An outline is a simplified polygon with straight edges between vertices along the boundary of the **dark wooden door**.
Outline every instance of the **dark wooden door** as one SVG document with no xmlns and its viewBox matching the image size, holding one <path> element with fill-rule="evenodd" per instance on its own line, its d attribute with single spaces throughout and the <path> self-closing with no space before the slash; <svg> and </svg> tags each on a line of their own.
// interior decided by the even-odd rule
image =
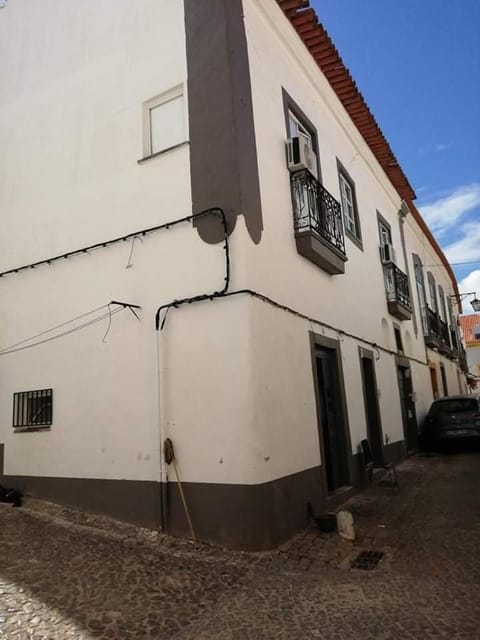
<svg viewBox="0 0 480 640">
<path fill-rule="evenodd" d="M 408 452 L 412 452 L 418 449 L 418 433 L 415 406 L 413 399 L 413 390 L 410 367 L 398 366 L 397 370 L 402 414 L 406 446 Z"/>
<path fill-rule="evenodd" d="M 373 457 L 375 462 L 383 462 L 383 436 L 379 412 L 377 392 L 373 359 L 369 357 L 362 357 L 361 359 L 364 396 L 366 417 L 368 434 L 368 438 Z"/>
<path fill-rule="evenodd" d="M 321 426 L 321 435 L 323 442 L 323 452 L 327 483 L 327 488 L 330 493 L 349 484 L 348 458 L 344 418 L 341 404 L 338 368 L 335 349 L 317 349 L 316 356 L 316 364 Z"/>
</svg>

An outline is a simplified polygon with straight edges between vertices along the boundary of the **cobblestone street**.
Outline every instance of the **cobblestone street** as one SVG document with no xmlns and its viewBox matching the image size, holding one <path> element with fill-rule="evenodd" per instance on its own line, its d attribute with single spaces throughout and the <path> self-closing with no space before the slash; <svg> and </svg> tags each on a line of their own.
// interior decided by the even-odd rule
<svg viewBox="0 0 480 640">
<path fill-rule="evenodd" d="M 0 582 L 0 638 L 41 640 L 150 638 L 183 640 L 304 639 L 367 639 L 428 638 L 480 639 L 480 481 L 478 453 L 408 459 L 398 470 L 402 491 L 379 486 L 353 499 L 347 506 L 354 515 L 358 539 L 356 543 L 343 542 L 336 534 L 320 534 L 313 530 L 300 535 L 277 552 L 258 554 L 233 553 L 169 538 L 129 526 L 28 499 L 20 510 L 0 504 L 1 539 Z M 369 571 L 350 569 L 350 562 L 362 550 L 380 550 L 386 554 L 376 569 Z"/>
</svg>

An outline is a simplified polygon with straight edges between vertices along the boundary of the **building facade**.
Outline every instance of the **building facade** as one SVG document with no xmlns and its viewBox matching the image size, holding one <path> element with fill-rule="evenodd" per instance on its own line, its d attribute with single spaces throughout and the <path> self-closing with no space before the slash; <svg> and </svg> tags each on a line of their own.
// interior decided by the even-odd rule
<svg viewBox="0 0 480 640">
<path fill-rule="evenodd" d="M 475 313 L 462 316 L 459 318 L 460 322 L 461 330 L 466 347 L 466 356 L 468 373 L 467 378 L 469 385 L 472 389 L 477 389 L 480 378 L 480 313 Z"/>
<path fill-rule="evenodd" d="M 3 225 L 0 256 L 0 434 L 3 482 L 35 495 L 181 535 L 190 534 L 174 468 L 164 459 L 164 440 L 171 440 L 192 524 L 198 538 L 240 548 L 271 548 L 307 524 L 307 503 L 317 511 L 336 507 L 364 482 L 360 441 L 367 437 L 376 456 L 396 462 L 418 447 L 418 428 L 435 395 L 464 392 L 465 381 L 459 362 L 457 307 L 448 303 L 457 292 L 454 274 L 414 205 L 415 194 L 316 14 L 301 0 L 105 0 L 88 9 L 74 0 L 10 0 L 0 12 L 1 69 L 0 132 L 3 171 L 0 180 L 0 213 Z"/>
</svg>

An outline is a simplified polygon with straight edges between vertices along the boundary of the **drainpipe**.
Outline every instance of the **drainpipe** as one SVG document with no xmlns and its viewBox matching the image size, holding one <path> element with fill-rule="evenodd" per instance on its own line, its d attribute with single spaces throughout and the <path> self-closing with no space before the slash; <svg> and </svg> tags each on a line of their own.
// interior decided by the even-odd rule
<svg viewBox="0 0 480 640">
<path fill-rule="evenodd" d="M 157 399 L 157 416 L 159 439 L 159 464 L 160 486 L 160 517 L 161 531 L 166 534 L 167 508 L 167 501 L 168 497 L 167 490 L 167 481 L 168 483 L 167 469 L 163 453 L 163 443 L 165 439 L 165 428 L 163 414 L 162 380 L 161 375 L 161 332 L 156 330 L 156 355 Z"/>
</svg>

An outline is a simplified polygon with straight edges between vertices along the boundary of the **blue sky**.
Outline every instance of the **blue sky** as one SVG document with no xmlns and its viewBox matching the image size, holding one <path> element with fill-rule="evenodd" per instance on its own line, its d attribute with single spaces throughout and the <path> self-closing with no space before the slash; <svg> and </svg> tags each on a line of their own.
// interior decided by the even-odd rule
<svg viewBox="0 0 480 640">
<path fill-rule="evenodd" d="M 394 152 L 417 194 L 417 205 L 432 229 L 451 263 L 479 260 L 476 264 L 453 266 L 462 291 L 476 291 L 480 298 L 480 0 L 314 0 L 310 0 L 321 21 L 327 29 L 392 147 Z"/>
</svg>

